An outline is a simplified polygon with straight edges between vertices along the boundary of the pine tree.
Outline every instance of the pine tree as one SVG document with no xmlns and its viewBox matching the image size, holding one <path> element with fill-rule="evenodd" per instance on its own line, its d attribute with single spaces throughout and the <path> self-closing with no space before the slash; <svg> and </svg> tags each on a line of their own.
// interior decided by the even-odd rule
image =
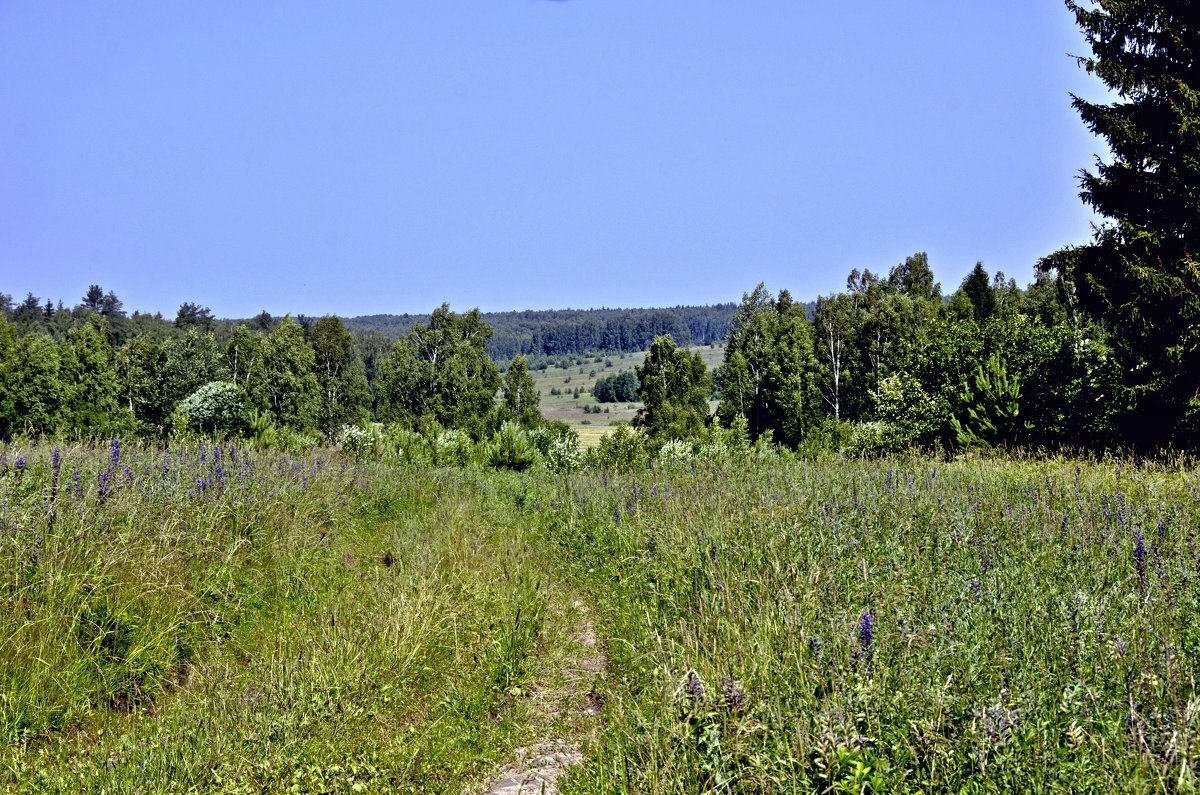
<svg viewBox="0 0 1200 795">
<path fill-rule="evenodd" d="M 1092 244 L 1053 255 L 1048 261 L 1073 279 L 1081 305 L 1109 325 L 1124 376 L 1127 441 L 1139 444 L 1196 443 L 1200 416 L 1200 74 L 1196 58 L 1200 53 L 1200 7 L 1191 1 L 1101 0 L 1089 7 L 1067 0 L 1093 54 L 1077 60 L 1116 94 L 1117 100 L 1107 105 L 1073 97 L 1073 104 L 1088 128 L 1107 141 L 1112 157 L 1097 160 L 1095 171 L 1081 173 L 1081 198 L 1109 221 L 1097 227 Z"/>
</svg>

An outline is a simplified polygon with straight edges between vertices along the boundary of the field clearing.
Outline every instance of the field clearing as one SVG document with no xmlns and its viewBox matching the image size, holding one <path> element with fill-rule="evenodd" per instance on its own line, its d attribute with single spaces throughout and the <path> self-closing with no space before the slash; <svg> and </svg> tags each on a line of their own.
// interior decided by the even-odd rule
<svg viewBox="0 0 1200 795">
<path fill-rule="evenodd" d="M 973 457 L 803 460 L 736 449 L 632 472 L 546 472 L 402 465 L 388 457 L 357 461 L 323 450 L 305 456 L 194 443 L 180 445 L 8 446 L 0 457 L 0 790 L 20 792 L 479 792 L 534 742 L 559 737 L 584 758 L 559 779 L 564 795 L 603 792 L 693 793 L 1191 792 L 1200 751 L 1200 472 L 1194 466 Z M 581 674 L 581 648 L 596 650 Z"/>
<path fill-rule="evenodd" d="M 609 432 L 614 424 L 632 422 L 642 403 L 597 403 L 590 392 L 597 379 L 632 371 L 645 361 L 646 351 L 595 357 L 575 357 L 575 364 L 565 368 L 552 365 L 543 370 L 531 371 L 540 396 L 541 415 L 546 419 L 565 422 L 579 435 L 581 447 L 588 448 L 598 445 L 601 438 Z M 723 363 L 724 345 L 690 346 L 689 351 L 699 352 L 710 372 Z M 599 405 L 602 413 L 588 413 L 583 409 Z M 552 388 L 562 394 L 551 394 Z"/>
</svg>

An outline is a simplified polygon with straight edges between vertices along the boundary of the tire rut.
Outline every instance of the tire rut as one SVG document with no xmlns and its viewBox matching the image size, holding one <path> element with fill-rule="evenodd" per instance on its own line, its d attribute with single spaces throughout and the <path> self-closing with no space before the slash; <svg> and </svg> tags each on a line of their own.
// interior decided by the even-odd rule
<svg viewBox="0 0 1200 795">
<path fill-rule="evenodd" d="M 535 687 L 533 693 L 535 722 L 549 727 L 557 723 L 569 726 L 573 730 L 569 736 L 548 739 L 513 750 L 515 760 L 501 768 L 482 790 L 482 795 L 553 795 L 559 791 L 558 782 L 570 767 L 583 761 L 582 741 L 594 731 L 601 709 L 601 700 L 594 687 L 596 678 L 604 676 L 607 663 L 598 643 L 595 628 L 582 601 L 576 600 L 571 604 L 577 616 L 572 637 L 572 653 L 561 670 L 555 672 L 562 680 L 557 688 L 544 681 Z"/>
</svg>

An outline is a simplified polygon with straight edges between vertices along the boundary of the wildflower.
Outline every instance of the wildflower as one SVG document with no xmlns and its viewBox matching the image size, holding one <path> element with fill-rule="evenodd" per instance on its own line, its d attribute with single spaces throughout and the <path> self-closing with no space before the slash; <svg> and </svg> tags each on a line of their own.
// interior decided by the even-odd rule
<svg viewBox="0 0 1200 795">
<path fill-rule="evenodd" d="M 1129 652 L 1129 645 L 1122 639 L 1119 636 L 1115 641 L 1115 650 L 1118 656 L 1125 657 Z"/>
<path fill-rule="evenodd" d="M 1157 524 L 1157 528 L 1159 539 L 1161 540 L 1165 539 L 1166 533 L 1166 528 L 1165 521 L 1161 518 L 1159 518 Z"/>
<path fill-rule="evenodd" d="M 872 609 L 868 608 L 862 612 L 858 626 L 858 636 L 861 649 L 864 654 L 869 658 L 873 652 L 875 641 L 875 619 Z"/>
<path fill-rule="evenodd" d="M 747 696 L 739 681 L 733 679 L 731 675 L 723 675 L 721 679 L 723 702 L 728 711 L 734 714 L 741 714 L 746 708 Z"/>
<path fill-rule="evenodd" d="M 111 449 L 110 458 L 111 464 L 115 467 L 120 462 L 121 456 L 121 446 L 118 438 L 113 438 L 111 442 Z"/>
<path fill-rule="evenodd" d="M 619 526 L 620 522 L 621 516 L 619 505 L 614 505 L 614 523 Z"/>
<path fill-rule="evenodd" d="M 72 474 L 72 490 L 78 498 L 83 496 L 82 473 L 78 470 L 74 470 Z"/>
<path fill-rule="evenodd" d="M 1132 556 L 1138 576 L 1140 589 L 1144 591 L 1146 587 L 1147 566 L 1146 561 L 1146 549 L 1143 536 L 1139 528 L 1134 531 L 1135 544 Z"/>
<path fill-rule="evenodd" d="M 25 457 L 19 455 L 14 463 L 15 467 L 19 472 L 23 472 L 26 466 L 26 461 Z"/>
<path fill-rule="evenodd" d="M 981 598 L 982 591 L 980 579 L 976 577 L 971 580 L 970 587 L 976 599 Z"/>
<path fill-rule="evenodd" d="M 693 704 L 698 704 L 704 700 L 705 694 L 705 689 L 703 681 L 695 670 L 689 667 L 685 675 L 685 679 L 683 687 L 684 692 Z"/>
<path fill-rule="evenodd" d="M 110 470 L 107 469 L 102 471 L 99 477 L 99 500 L 102 504 L 105 502 L 109 494 L 110 489 L 109 485 L 110 477 Z"/>
</svg>

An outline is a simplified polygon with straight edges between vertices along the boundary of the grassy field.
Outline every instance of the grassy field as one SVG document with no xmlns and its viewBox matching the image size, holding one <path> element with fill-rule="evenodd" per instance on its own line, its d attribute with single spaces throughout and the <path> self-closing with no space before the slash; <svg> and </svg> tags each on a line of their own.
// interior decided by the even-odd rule
<svg viewBox="0 0 1200 795">
<path fill-rule="evenodd" d="M 209 446 L 62 447 L 5 447 L 0 472 L 0 789 L 21 792 L 474 792 L 536 732 L 539 707 L 581 605 L 587 606 L 608 671 L 589 697 L 600 709 L 600 730 L 562 786 L 565 793 L 1191 792 L 1200 745 L 1199 471 L 1191 467 L 1057 460 L 788 460 L 752 457 L 686 461 L 635 473 L 522 473 L 401 467 L 383 459 L 358 463 L 327 451 L 304 456 Z M 577 729 L 564 719 L 550 730 L 567 737 Z"/>
<path fill-rule="evenodd" d="M 564 368 L 553 365 L 544 370 L 532 371 L 540 395 L 542 416 L 547 419 L 566 422 L 579 435 L 581 444 L 585 448 L 597 446 L 602 436 L 609 432 L 612 423 L 632 421 L 641 403 L 597 404 L 591 394 L 591 389 L 597 379 L 625 372 L 633 372 L 635 367 L 643 363 L 646 355 L 645 351 L 588 358 L 578 357 L 572 366 Z M 700 353 L 711 372 L 722 363 L 724 352 L 723 345 L 693 347 L 688 349 Z M 583 408 L 597 405 L 608 412 L 598 414 L 588 413 Z M 562 394 L 551 394 L 551 389 L 558 390 Z"/>
</svg>

